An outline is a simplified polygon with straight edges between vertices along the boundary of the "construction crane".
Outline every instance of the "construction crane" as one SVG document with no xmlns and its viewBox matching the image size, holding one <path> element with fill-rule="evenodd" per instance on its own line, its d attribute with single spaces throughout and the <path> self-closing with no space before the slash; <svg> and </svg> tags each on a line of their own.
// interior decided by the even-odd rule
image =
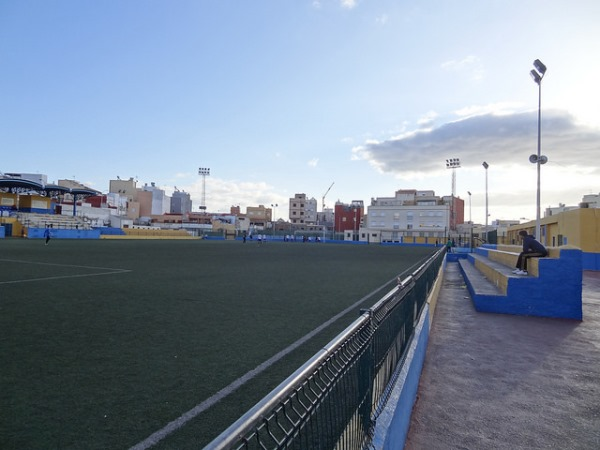
<svg viewBox="0 0 600 450">
<path fill-rule="evenodd" d="M 322 200 L 322 210 L 324 213 L 325 209 L 325 198 L 326 196 L 329 192 L 331 188 L 334 184 L 334 182 L 332 182 L 332 183 L 324 194 L 323 193 Z"/>
</svg>

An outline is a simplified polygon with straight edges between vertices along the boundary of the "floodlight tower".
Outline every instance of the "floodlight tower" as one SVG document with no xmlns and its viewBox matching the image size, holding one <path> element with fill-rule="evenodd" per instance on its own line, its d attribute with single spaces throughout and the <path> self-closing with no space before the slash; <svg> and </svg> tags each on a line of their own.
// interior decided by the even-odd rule
<svg viewBox="0 0 600 450">
<path fill-rule="evenodd" d="M 456 169 L 461 167 L 459 158 L 451 158 L 446 160 L 446 169 L 452 169 L 452 190 L 450 218 L 450 229 L 455 231 L 456 227 L 456 221 L 454 203 L 454 198 L 456 194 Z"/>
<path fill-rule="evenodd" d="M 202 178 L 202 192 L 200 209 L 202 210 L 206 210 L 205 197 L 206 192 L 205 188 L 205 184 L 206 176 L 210 176 L 210 168 L 206 168 L 203 167 L 199 168 L 198 173 Z"/>
<path fill-rule="evenodd" d="M 488 171 L 489 165 L 485 160 L 482 164 L 485 170 L 485 239 L 487 243 L 488 231 L 488 219 L 489 215 L 488 210 Z"/>
</svg>

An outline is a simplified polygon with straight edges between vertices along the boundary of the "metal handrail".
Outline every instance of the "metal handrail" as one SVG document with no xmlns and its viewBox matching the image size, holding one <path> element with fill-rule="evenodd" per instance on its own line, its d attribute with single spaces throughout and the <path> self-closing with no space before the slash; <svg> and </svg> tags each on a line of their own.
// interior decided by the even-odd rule
<svg viewBox="0 0 600 450">
<path fill-rule="evenodd" d="M 403 359 L 403 354 L 426 299 L 416 300 L 415 287 L 420 281 L 421 276 L 437 260 L 441 261 L 446 250 L 442 248 L 405 277 L 399 276 L 398 283 L 371 308 L 362 311 L 357 319 L 265 397 L 206 446 L 205 450 L 245 449 L 294 448 L 293 441 L 301 437 L 301 432 L 309 433 L 310 446 L 324 448 L 345 447 L 344 442 L 349 441 L 350 448 L 358 448 L 367 445 L 376 418 L 386 401 L 389 393 L 388 386 Z M 330 425 L 333 430 L 332 436 L 321 436 L 307 424 L 338 383 L 344 382 L 341 377 L 345 374 L 369 386 L 361 393 L 356 394 L 363 400 L 359 405 L 352 405 L 357 410 L 351 414 L 346 409 L 341 413 L 348 422 Z M 375 334 L 389 316 L 395 312 L 408 296 L 415 297 L 415 301 L 408 306 L 412 311 L 399 311 L 408 316 L 394 335 L 376 338 Z M 360 434 L 348 429 L 350 421 L 360 428 Z M 427 295 L 433 284 L 433 280 L 424 280 Z M 368 418 L 360 417 L 360 410 L 366 412 Z M 368 358 L 368 368 L 362 359 Z M 359 436 L 344 437 L 354 434 Z"/>
</svg>

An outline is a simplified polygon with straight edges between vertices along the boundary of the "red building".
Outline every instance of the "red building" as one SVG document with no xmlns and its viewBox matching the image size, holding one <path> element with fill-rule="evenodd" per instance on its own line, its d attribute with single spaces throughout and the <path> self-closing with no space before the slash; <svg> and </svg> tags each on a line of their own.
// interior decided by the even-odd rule
<svg viewBox="0 0 600 450">
<path fill-rule="evenodd" d="M 357 233 L 362 223 L 364 212 L 364 206 L 363 201 L 353 200 L 351 204 L 345 204 L 340 202 L 336 202 L 334 212 L 334 232 L 343 232 L 351 229 Z"/>
</svg>

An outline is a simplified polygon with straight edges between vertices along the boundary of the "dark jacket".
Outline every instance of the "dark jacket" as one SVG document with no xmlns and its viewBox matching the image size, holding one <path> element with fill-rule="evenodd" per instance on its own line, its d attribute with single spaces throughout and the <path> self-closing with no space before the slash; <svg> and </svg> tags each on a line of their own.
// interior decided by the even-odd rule
<svg viewBox="0 0 600 450">
<path fill-rule="evenodd" d="M 531 235 L 528 235 L 523 238 L 523 252 L 528 253 L 534 252 L 543 254 L 545 256 L 547 255 L 547 251 L 545 247 L 540 243 Z"/>
</svg>

